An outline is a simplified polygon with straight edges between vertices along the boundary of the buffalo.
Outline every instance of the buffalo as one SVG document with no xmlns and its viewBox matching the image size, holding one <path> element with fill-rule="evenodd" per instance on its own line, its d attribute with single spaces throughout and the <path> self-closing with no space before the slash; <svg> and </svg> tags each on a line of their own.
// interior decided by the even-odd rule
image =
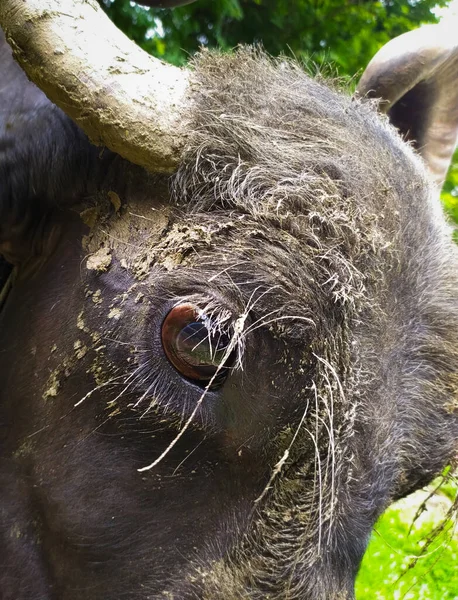
<svg viewBox="0 0 458 600">
<path fill-rule="evenodd" d="M 293 60 L 270 58 L 257 48 L 242 48 L 229 54 L 202 52 L 185 72 L 148 57 L 116 31 L 93 1 L 1 0 L 0 23 L 6 34 L 0 38 L 0 253 L 3 257 L 0 329 L 0 597 L 4 600 L 200 599 L 205 600 L 334 600 L 354 597 L 354 580 L 374 523 L 388 505 L 432 480 L 456 455 L 458 430 L 458 256 L 437 198 L 458 132 L 458 46 L 454 32 L 444 25 L 430 26 L 392 40 L 369 65 L 354 96 L 304 72 Z"/>
</svg>

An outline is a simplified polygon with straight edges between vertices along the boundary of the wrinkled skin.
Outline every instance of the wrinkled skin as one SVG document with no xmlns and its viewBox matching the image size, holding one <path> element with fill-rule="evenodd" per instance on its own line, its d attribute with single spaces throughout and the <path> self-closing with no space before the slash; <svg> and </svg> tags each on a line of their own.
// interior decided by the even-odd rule
<svg viewBox="0 0 458 600">
<path fill-rule="evenodd" d="M 354 579 L 375 520 L 391 501 L 428 482 L 453 456 L 457 440 L 455 354 L 458 343 L 456 257 L 439 216 L 421 163 L 393 131 L 365 105 L 355 104 L 307 78 L 243 54 L 233 68 L 234 107 L 215 94 L 213 114 L 237 113 L 247 70 L 258 69 L 267 82 L 247 100 L 246 117 L 272 127 L 268 139 L 276 136 L 278 88 L 284 85 L 282 77 L 296 77 L 303 93 L 289 100 L 289 109 L 312 115 L 307 126 L 298 119 L 280 135 L 267 158 L 257 150 L 256 131 L 238 148 L 238 125 L 209 124 L 196 117 L 196 132 L 206 130 L 204 143 L 198 136 L 173 181 L 148 175 L 109 153 L 90 147 L 84 136 L 21 75 L 2 43 L 0 70 L 10 75 L 7 102 L 2 103 L 0 175 L 9 184 L 0 191 L 0 251 L 16 268 L 16 276 L 0 320 L 0 484 L 0 595 L 3 600 L 160 598 L 164 599 L 352 598 Z M 217 315 L 225 309 L 245 333 L 236 343 L 240 358 L 220 389 L 204 392 L 203 386 L 184 378 L 168 361 L 161 343 L 161 323 L 174 304 L 189 301 Z M 224 89 L 223 61 L 200 66 L 203 89 L 208 89 L 207 73 L 213 73 L 215 90 Z M 293 146 L 295 128 L 310 135 L 295 161 L 282 148 Z M 153 469 L 138 472 L 161 455 L 192 414 L 191 423 L 176 444 Z M 258 104 L 267 92 L 272 95 L 272 114 L 263 114 Z M 320 126 L 312 136 L 309 126 L 317 113 Z"/>
</svg>

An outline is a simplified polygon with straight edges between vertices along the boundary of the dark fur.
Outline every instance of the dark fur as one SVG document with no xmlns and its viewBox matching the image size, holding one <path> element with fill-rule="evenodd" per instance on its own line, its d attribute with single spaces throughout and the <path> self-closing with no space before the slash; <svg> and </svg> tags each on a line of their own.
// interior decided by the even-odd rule
<svg viewBox="0 0 458 600">
<path fill-rule="evenodd" d="M 231 600 L 352 598 L 355 576 L 373 524 L 389 503 L 431 480 L 454 456 L 458 431 L 456 412 L 458 325 L 457 256 L 422 164 L 370 102 L 357 102 L 308 77 L 293 63 L 272 60 L 257 51 L 241 50 L 232 56 L 204 55 L 195 63 L 196 93 L 190 144 L 176 175 L 171 179 L 172 201 L 166 197 L 164 180 L 150 177 L 107 153 L 101 157 L 69 121 L 38 94 L 40 110 L 26 108 L 31 136 L 14 135 L 15 151 L 1 154 L 0 174 L 8 183 L 0 195 L 1 222 L 19 224 L 37 195 L 40 208 L 9 252 L 18 257 L 31 232 L 39 238 L 38 220 L 61 237 L 28 278 L 20 274 L 5 309 L 0 334 L 4 388 L 0 394 L 0 471 L 2 475 L 3 567 L 0 571 L 0 594 L 4 600 L 156 598 Z M 185 436 L 154 470 L 141 474 L 136 471 L 159 456 L 192 413 L 203 389 L 181 378 L 166 359 L 158 338 L 163 317 L 178 300 L 193 301 L 221 321 L 228 315 L 238 354 L 236 366 L 222 389 L 208 393 Z M 110 269 L 98 273 L 81 266 L 83 260 L 103 246 L 112 254 Z M 98 207 L 97 222 L 88 233 L 73 208 L 75 201 Z M 106 208 L 102 190 L 116 190 L 126 207 L 119 216 Z M 54 148 L 68 139 L 70 151 L 49 170 Z M 44 138 L 40 132 L 41 118 L 53 118 Z M 235 323 L 245 317 L 240 335 Z"/>
</svg>

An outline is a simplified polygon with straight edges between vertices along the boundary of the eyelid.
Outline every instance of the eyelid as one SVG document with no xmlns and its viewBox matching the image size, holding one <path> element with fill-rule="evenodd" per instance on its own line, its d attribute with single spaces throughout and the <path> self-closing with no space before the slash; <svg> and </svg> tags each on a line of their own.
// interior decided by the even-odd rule
<svg viewBox="0 0 458 600">
<path fill-rule="evenodd" d="M 218 375 L 214 382 L 213 388 L 220 387 L 227 377 L 229 368 L 231 364 L 231 359 L 224 365 L 219 365 L 216 358 L 218 350 L 223 353 L 225 348 L 218 348 L 221 340 L 227 348 L 226 340 L 223 336 L 223 331 L 217 331 L 211 325 L 211 319 L 198 307 L 190 303 L 185 302 L 172 308 L 166 316 L 162 324 L 161 333 L 162 346 L 169 363 L 184 377 L 195 383 L 207 382 L 214 378 L 215 374 L 219 371 Z M 204 356 L 207 345 L 202 348 L 200 344 L 205 344 L 205 338 L 201 339 L 194 347 L 179 349 L 180 336 L 187 327 L 199 324 L 208 332 L 209 357 L 207 362 L 199 360 L 198 354 L 201 350 Z M 212 342 L 215 343 L 215 351 L 212 353 Z M 196 350 L 195 357 L 191 354 Z M 187 351 L 190 354 L 187 361 Z"/>
</svg>

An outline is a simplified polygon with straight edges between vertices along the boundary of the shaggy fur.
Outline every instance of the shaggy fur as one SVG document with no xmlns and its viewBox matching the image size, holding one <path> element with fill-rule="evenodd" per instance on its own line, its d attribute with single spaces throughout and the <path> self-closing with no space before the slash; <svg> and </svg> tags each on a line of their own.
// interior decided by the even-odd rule
<svg viewBox="0 0 458 600">
<path fill-rule="evenodd" d="M 271 60 L 258 51 L 242 50 L 233 56 L 205 55 L 195 67 L 202 92 L 197 103 L 192 146 L 175 180 L 175 197 L 183 202 L 191 222 L 202 222 L 217 213 L 220 224 L 226 214 L 237 223 L 225 245 L 232 279 L 241 280 L 242 264 L 253 256 L 253 246 L 262 245 L 262 254 L 256 256 L 257 289 L 278 288 L 260 300 L 254 311 L 260 320 L 274 313 L 281 327 L 278 337 L 302 339 L 302 355 L 294 366 L 292 357 L 284 356 L 287 369 L 307 369 L 301 400 L 308 417 L 299 425 L 302 430 L 294 442 L 294 459 L 288 458 L 267 496 L 252 531 L 226 561 L 212 568 L 204 587 L 208 598 L 330 598 L 351 590 L 354 571 L 368 532 L 366 526 L 392 500 L 427 482 L 455 454 L 458 429 L 456 419 L 458 286 L 455 250 L 439 213 L 438 202 L 423 173 L 423 167 L 387 123 L 375 113 L 375 106 L 334 92 L 322 82 L 308 79 L 293 62 Z"/>
<path fill-rule="evenodd" d="M 306 75 L 293 62 L 270 59 L 258 50 L 241 49 L 232 55 L 204 54 L 194 63 L 195 93 L 189 145 L 171 185 L 171 200 L 166 200 L 167 222 L 157 236 L 146 216 L 135 222 L 133 184 L 157 198 L 159 182 L 110 156 L 99 164 L 89 143 L 75 153 L 75 172 L 87 176 L 84 189 L 116 190 L 128 208 L 119 215 L 104 215 L 83 240 L 85 254 L 95 254 L 101 243 L 114 255 L 107 273 L 81 272 L 80 230 L 66 234 L 76 275 L 56 284 L 60 263 L 56 251 L 40 275 L 67 305 L 49 331 L 41 329 L 40 347 L 62 346 L 77 353 L 77 359 L 48 358 L 56 368 L 51 374 L 24 366 L 11 377 L 1 402 L 0 421 L 13 423 L 19 406 L 28 421 L 4 434 L 0 455 L 28 470 L 27 481 L 38 482 L 30 501 L 40 516 L 22 517 L 29 527 L 36 517 L 44 550 L 39 562 L 29 553 L 29 563 L 47 580 L 39 588 L 15 588 L 14 577 L 0 575 L 0 594 L 5 600 L 50 597 L 56 588 L 61 599 L 102 598 L 157 598 L 229 600 L 288 600 L 352 598 L 355 576 L 373 524 L 389 503 L 427 482 L 453 458 L 457 437 L 458 267 L 456 251 L 421 162 L 370 102 L 358 101 Z M 206 390 L 179 377 L 165 358 L 156 334 L 169 307 L 186 301 L 199 305 L 210 321 L 230 334 L 238 357 L 222 390 Z M 2 345 L 11 344 L 19 319 L 11 301 L 5 312 Z M 25 314 L 35 315 L 53 300 L 36 289 L 37 302 Z M 19 579 L 28 562 L 22 556 L 6 564 Z M 147 478 L 135 471 L 168 449 Z M 13 193 L 0 195 L 0 215 L 7 214 Z M 44 143 L 45 152 L 33 156 L 45 170 L 51 149 Z M 26 435 L 34 435 L 34 449 L 19 453 Z M 112 527 L 110 518 L 125 510 L 127 515 L 118 529 Z M 106 436 L 100 440 L 92 435 L 95 422 Z M 126 223 L 128 243 L 118 245 Z M 77 402 L 78 408 L 71 420 L 65 417 Z M 14 499 L 16 484 L 4 487 Z M 50 138 L 61 139 L 57 123 Z M 6 359 L 2 373 L 15 370 Z M 30 356 L 31 341 L 21 345 Z"/>
</svg>

